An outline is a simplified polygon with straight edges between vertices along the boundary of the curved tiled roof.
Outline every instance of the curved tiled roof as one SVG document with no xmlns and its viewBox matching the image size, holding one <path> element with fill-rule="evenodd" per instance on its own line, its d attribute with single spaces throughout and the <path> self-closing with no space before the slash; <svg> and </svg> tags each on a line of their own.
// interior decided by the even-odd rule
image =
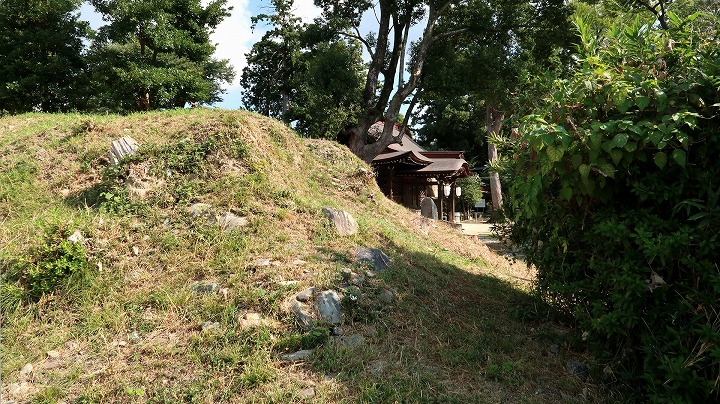
<svg viewBox="0 0 720 404">
<path fill-rule="evenodd" d="M 402 138 L 402 143 L 391 144 L 380 154 L 373 159 L 373 165 L 392 164 L 398 164 L 403 166 L 397 174 L 404 175 L 463 177 L 471 175 L 468 163 L 464 160 L 463 151 L 427 151 L 412 140 L 407 131 Z M 382 131 L 383 122 L 378 122 L 371 126 L 377 132 Z M 400 128 L 396 124 L 393 132 L 397 137 Z"/>
</svg>

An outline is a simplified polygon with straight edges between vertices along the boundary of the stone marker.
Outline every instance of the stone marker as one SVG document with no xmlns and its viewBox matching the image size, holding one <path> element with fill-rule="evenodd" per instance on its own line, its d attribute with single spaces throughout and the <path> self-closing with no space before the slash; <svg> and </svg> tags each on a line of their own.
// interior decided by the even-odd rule
<svg viewBox="0 0 720 404">
<path fill-rule="evenodd" d="M 341 324 L 341 306 L 340 302 L 341 298 L 337 292 L 333 290 L 327 290 L 319 293 L 316 299 L 316 303 L 319 315 L 324 320 L 332 324 Z"/>
<path fill-rule="evenodd" d="M 391 262 L 390 258 L 384 253 L 381 250 L 372 248 L 356 248 L 356 260 L 359 262 L 363 262 L 367 263 L 372 266 L 375 271 L 379 272 L 387 269 Z"/>
<path fill-rule="evenodd" d="M 322 210 L 323 214 L 332 222 L 333 222 L 337 230 L 339 235 L 343 236 L 355 234 L 358 230 L 358 225 L 354 218 L 347 212 L 329 207 L 324 207 Z"/>
<path fill-rule="evenodd" d="M 433 199 L 429 197 L 425 197 L 421 202 L 421 215 L 427 218 L 435 220 L 439 219 L 438 218 L 438 210 L 436 205 Z"/>
<path fill-rule="evenodd" d="M 131 155 L 135 153 L 138 149 L 139 145 L 131 136 L 125 136 L 117 140 L 111 142 L 111 146 L 109 152 L 109 156 L 110 160 L 113 165 L 117 165 L 122 159 Z"/>
</svg>

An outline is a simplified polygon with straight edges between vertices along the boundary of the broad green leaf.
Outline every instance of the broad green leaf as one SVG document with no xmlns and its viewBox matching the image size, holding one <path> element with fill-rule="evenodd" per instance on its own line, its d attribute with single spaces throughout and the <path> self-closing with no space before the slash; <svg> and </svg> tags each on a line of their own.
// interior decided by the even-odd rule
<svg viewBox="0 0 720 404">
<path fill-rule="evenodd" d="M 624 148 L 629 152 L 632 152 L 636 150 L 637 148 L 637 143 L 635 142 L 628 142 L 625 146 Z"/>
<path fill-rule="evenodd" d="M 617 165 L 622 159 L 623 155 L 623 151 L 620 149 L 613 149 L 610 153 L 613 163 Z"/>
<path fill-rule="evenodd" d="M 639 108 L 642 111 L 649 106 L 650 102 L 650 98 L 648 97 L 642 96 L 637 98 L 636 99 L 636 104 Z"/>
<path fill-rule="evenodd" d="M 582 155 L 578 154 L 574 154 L 573 156 L 572 154 L 571 161 L 572 163 L 574 168 L 578 168 L 582 163 Z"/>
<path fill-rule="evenodd" d="M 588 177 L 590 170 L 590 166 L 586 164 L 581 164 L 578 169 L 581 175 L 581 177 L 585 182 L 588 178 Z"/>
<path fill-rule="evenodd" d="M 656 146 L 661 142 L 664 134 L 658 131 L 654 131 L 649 134 L 649 138 L 652 143 Z"/>
<path fill-rule="evenodd" d="M 628 141 L 628 135 L 624 133 L 621 133 L 616 135 L 613 139 L 613 142 L 615 147 L 623 147 Z"/>
<path fill-rule="evenodd" d="M 564 153 L 564 151 L 562 148 L 553 146 L 547 146 L 546 150 L 548 157 L 551 162 L 555 162 L 560 161 Z"/>
<path fill-rule="evenodd" d="M 690 137 L 687 133 L 680 131 L 678 131 L 675 135 L 676 139 L 680 141 L 682 145 L 685 149 L 688 149 L 690 141 Z"/>
<path fill-rule="evenodd" d="M 596 168 L 599 170 L 608 177 L 613 178 L 616 171 L 614 166 L 608 163 L 600 165 Z"/>
<path fill-rule="evenodd" d="M 662 152 L 658 152 L 654 155 L 653 159 L 655 163 L 659 168 L 663 168 L 666 164 L 667 160 L 667 156 L 666 153 L 661 151 Z"/>
<path fill-rule="evenodd" d="M 686 162 L 686 152 L 681 149 L 677 149 L 673 151 L 672 156 L 676 163 L 682 167 L 685 168 Z"/>
<path fill-rule="evenodd" d="M 572 188 L 565 187 L 561 189 L 559 194 L 560 198 L 565 200 L 569 200 L 572 198 L 572 194 L 573 194 Z"/>
</svg>

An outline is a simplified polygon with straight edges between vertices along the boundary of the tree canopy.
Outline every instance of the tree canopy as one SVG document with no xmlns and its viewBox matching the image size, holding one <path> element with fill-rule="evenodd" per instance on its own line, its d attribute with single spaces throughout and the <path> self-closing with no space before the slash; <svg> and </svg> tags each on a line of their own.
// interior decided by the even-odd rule
<svg viewBox="0 0 720 404">
<path fill-rule="evenodd" d="M 180 107 L 189 102 L 211 103 L 219 100 L 222 93 L 221 84 L 232 80 L 234 74 L 227 61 L 212 58 L 215 47 L 210 41 L 209 34 L 229 13 L 224 0 L 216 0 L 203 7 L 200 0 L 157 0 L 138 2 L 127 0 L 93 0 L 92 4 L 109 24 L 100 28 L 89 55 L 93 81 L 97 87 L 93 98 L 99 108 L 120 111 L 125 111 Z"/>
<path fill-rule="evenodd" d="M 86 35 L 88 28 L 87 24 L 78 20 L 78 15 L 74 13 L 79 3 L 74 0 L 3 0 L 0 4 L 0 111 L 4 110 L 13 113 L 29 111 L 61 112 L 82 108 L 82 98 L 76 95 L 85 83 L 84 78 L 86 67 L 82 54 L 83 50 L 83 39 Z"/>
</svg>

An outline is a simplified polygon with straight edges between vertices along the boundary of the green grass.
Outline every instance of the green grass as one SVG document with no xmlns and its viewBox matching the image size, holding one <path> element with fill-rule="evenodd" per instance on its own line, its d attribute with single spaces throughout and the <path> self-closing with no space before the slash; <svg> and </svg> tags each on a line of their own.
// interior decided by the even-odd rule
<svg viewBox="0 0 720 404">
<path fill-rule="evenodd" d="M 2 310 L 3 395 L 13 383 L 31 382 L 31 397 L 15 398 L 22 402 L 299 402 L 298 392 L 311 386 L 316 393 L 310 402 L 617 402 L 614 391 L 574 378 L 563 368 L 568 359 L 588 360 L 572 331 L 556 323 L 528 292 L 530 285 L 517 279 L 531 277 L 521 265 L 512 266 L 480 244 L 443 225 L 431 226 L 427 234 L 418 228 L 416 216 L 385 199 L 366 170 L 370 169 L 343 148 L 331 142 L 299 139 L 280 123 L 241 111 L 183 110 L 123 117 L 31 114 L 0 119 L 0 263 L 4 292 L 28 287 L 26 278 L 9 276 L 15 262 L 30 259 L 32 251 L 42 245 L 44 229 L 69 223 L 83 232 L 90 272 L 78 281 L 62 284 L 36 298 Z M 298 329 L 286 308 L 287 301 L 306 287 L 340 288 L 344 267 L 363 275 L 367 267 L 353 262 L 357 246 L 380 248 L 393 258 L 392 268 L 351 291 L 358 299 L 345 301 L 344 335 L 362 334 L 365 343 L 353 349 L 338 342 L 323 325 L 308 331 Z M 217 214 L 231 211 L 248 219 L 247 226 L 227 232 L 187 211 L 196 202 L 210 203 Z M 118 168 L 109 168 L 106 154 L 111 140 L 130 134 L 142 145 L 141 152 Z M 339 238 L 320 212 L 325 205 L 347 210 L 358 220 L 359 233 Z M 294 365 L 280 361 L 280 354 L 303 348 L 316 348 L 311 360 Z M 157 180 L 144 198 L 133 194 L 127 185 L 132 178 Z M 267 324 L 247 329 L 239 326 L 238 318 L 248 311 L 261 313 Z M 194 293 L 192 286 L 197 281 L 216 282 L 219 291 L 209 294 Z M 380 290 L 391 289 L 396 299 L 390 304 L 378 304 Z M 29 362 L 36 368 L 31 378 L 20 375 L 20 369 Z M 261 258 L 274 260 L 274 265 L 257 268 L 252 263 Z M 560 354 L 548 354 L 550 343 L 563 346 Z M 202 331 L 205 322 L 217 322 L 220 327 Z M 48 351 L 58 351 L 59 357 L 50 362 Z"/>
</svg>

